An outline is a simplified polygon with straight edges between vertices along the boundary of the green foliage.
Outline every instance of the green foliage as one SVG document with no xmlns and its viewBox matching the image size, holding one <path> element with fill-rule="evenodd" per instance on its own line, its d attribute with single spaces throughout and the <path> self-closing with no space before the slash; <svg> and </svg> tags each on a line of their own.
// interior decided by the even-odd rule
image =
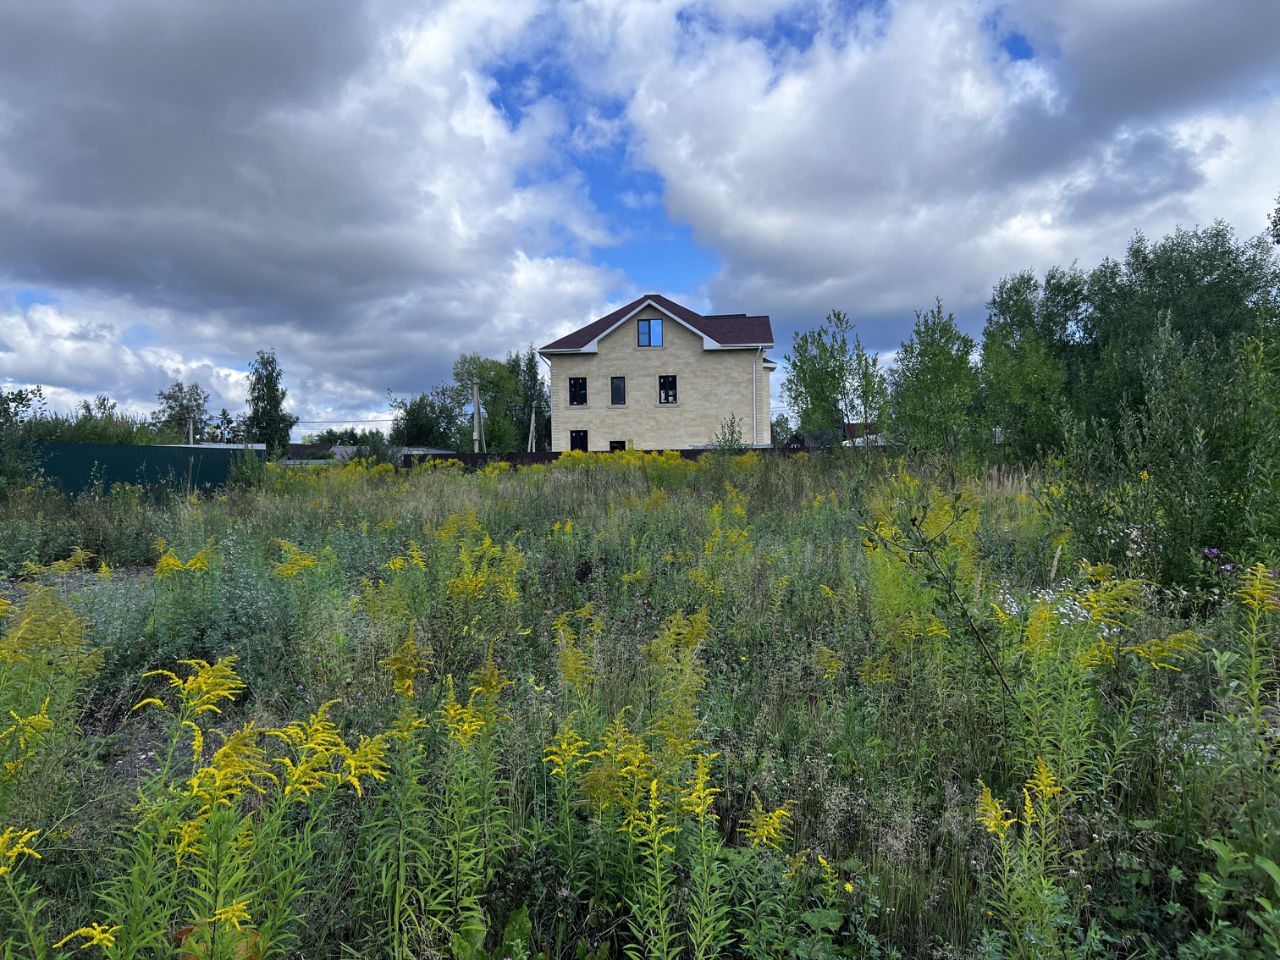
<svg viewBox="0 0 1280 960">
<path fill-rule="evenodd" d="M 833 309 L 822 324 L 810 331 L 798 331 L 794 334 L 792 350 L 787 356 L 787 372 L 781 390 L 795 416 L 797 429 L 819 443 L 831 443 L 840 436 L 846 416 L 846 410 L 853 370 L 851 348 L 848 341 L 852 326 L 845 312 Z"/>
<path fill-rule="evenodd" d="M 986 424 L 1000 439 L 1002 453 L 1015 461 L 1032 462 L 1042 453 L 1056 451 L 1062 445 L 1062 419 L 1065 413 L 1066 374 L 1061 359 L 1053 353 L 1051 340 L 1046 339 L 1044 314 L 1047 298 L 1041 296 L 1040 285 L 1029 272 L 1005 278 L 997 286 L 988 307 L 989 313 L 981 345 L 980 398 Z"/>
<path fill-rule="evenodd" d="M 208 411 L 209 393 L 196 382 L 186 386 L 180 379 L 156 395 L 161 407 L 151 415 L 157 426 L 177 433 L 185 439 L 189 438 L 196 442 L 209 439 L 210 418 Z"/>
<path fill-rule="evenodd" d="M 74 499 L 32 488 L 1 509 L 0 526 L 36 552 L 6 568 L 45 592 L 38 604 L 11 582 L 0 593 L 17 601 L 0 634 L 0 664 L 31 648 L 2 696 L 30 728 L 49 694 L 50 737 L 32 739 L 0 824 L 38 833 L 0 884 L 0 937 L 22 935 L 18 956 L 113 936 L 113 957 L 179 952 L 224 956 L 484 957 L 1075 956 L 1108 954 L 1265 957 L 1273 935 L 1280 779 L 1272 742 L 1278 584 L 1265 565 L 1240 574 L 1217 567 L 1199 605 L 1183 604 L 1137 572 L 1078 564 L 1089 545 L 1061 524 L 1062 470 L 951 470 L 847 456 L 724 455 L 699 461 L 629 452 L 573 455 L 547 465 L 470 472 L 436 465 L 405 471 L 361 461 L 308 469 L 265 465 L 259 483 L 203 499 L 150 499 L 129 488 Z M 362 745 L 386 758 L 385 776 L 334 781 Z M 1144 517 L 1155 470 L 1116 511 Z M 102 657 L 101 668 L 72 669 L 73 652 Z M 92 534 L 102 556 L 71 549 Z M 227 785 L 226 803 L 207 803 L 215 783 Z M 1158 378 L 1182 389 L 1172 360 Z M 218 688 L 235 696 L 199 710 Z"/>
<path fill-rule="evenodd" d="M 12 486 L 26 481 L 35 469 L 36 456 L 27 427 L 32 418 L 38 414 L 43 400 L 40 388 L 29 389 L 17 389 L 9 391 L 0 391 L 0 495 L 7 494 Z"/>
<path fill-rule="evenodd" d="M 978 387 L 977 373 L 972 362 L 975 346 L 973 339 L 959 331 L 953 314 L 944 314 L 939 299 L 931 311 L 917 313 L 911 337 L 901 345 L 891 376 L 892 391 L 890 403 L 894 441 L 914 450 L 929 453 L 955 453 L 974 440 L 972 418 Z"/>
<path fill-rule="evenodd" d="M 407 400 L 392 397 L 391 406 L 396 412 L 390 435 L 390 442 L 397 446 L 422 446 L 443 449 L 454 449 L 465 412 L 458 402 L 457 391 L 444 387 L 437 387 L 429 393 L 423 393 Z"/>
<path fill-rule="evenodd" d="M 249 373 L 249 409 L 243 421 L 244 436 L 247 442 L 265 443 L 270 456 L 279 456 L 288 448 L 290 432 L 299 419 L 284 409 L 287 392 L 283 385 L 283 372 L 273 350 L 258 351 Z"/>
</svg>

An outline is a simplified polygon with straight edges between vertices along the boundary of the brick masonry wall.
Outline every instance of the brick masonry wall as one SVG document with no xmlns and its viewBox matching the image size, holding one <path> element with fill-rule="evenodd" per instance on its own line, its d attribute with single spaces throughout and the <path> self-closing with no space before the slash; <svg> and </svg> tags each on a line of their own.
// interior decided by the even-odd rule
<svg viewBox="0 0 1280 960">
<path fill-rule="evenodd" d="M 597 354 L 554 354 L 549 356 L 552 417 L 552 450 L 569 450 L 570 430 L 586 429 L 590 451 L 608 451 L 610 441 L 626 441 L 632 448 L 649 450 L 694 448 L 710 443 L 727 417 L 735 414 L 742 423 L 744 443 L 752 444 L 752 374 L 756 375 L 756 444 L 771 443 L 770 377 L 757 350 L 704 350 L 702 337 L 650 306 L 599 341 Z M 663 321 L 663 347 L 637 346 L 637 320 L 662 317 Z M 568 378 L 586 376 L 588 403 L 584 406 L 568 405 Z M 658 376 L 676 374 L 678 403 L 658 403 Z M 611 405 L 611 377 L 626 377 L 626 404 Z"/>
</svg>

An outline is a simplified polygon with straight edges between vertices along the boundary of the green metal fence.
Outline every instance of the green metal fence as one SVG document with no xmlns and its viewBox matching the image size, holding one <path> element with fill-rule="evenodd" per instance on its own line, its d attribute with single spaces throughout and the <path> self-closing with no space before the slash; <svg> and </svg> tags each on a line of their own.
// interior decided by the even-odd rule
<svg viewBox="0 0 1280 960">
<path fill-rule="evenodd" d="M 128 445 L 47 441 L 39 445 L 39 470 L 46 477 L 73 494 L 99 483 L 109 486 L 116 483 L 129 483 L 180 490 L 191 489 L 211 489 L 226 484 L 235 459 L 244 456 L 264 456 L 263 452 L 238 448 L 190 446 Z"/>
</svg>

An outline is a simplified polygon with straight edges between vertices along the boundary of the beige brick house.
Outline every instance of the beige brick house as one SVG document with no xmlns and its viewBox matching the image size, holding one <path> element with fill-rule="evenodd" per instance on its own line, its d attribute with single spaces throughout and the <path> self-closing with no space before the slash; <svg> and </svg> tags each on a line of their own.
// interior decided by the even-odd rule
<svg viewBox="0 0 1280 960">
<path fill-rule="evenodd" d="M 774 346 L 769 316 L 700 315 L 660 295 L 648 294 L 540 349 L 550 368 L 552 450 L 604 451 L 628 447 L 649 450 L 707 447 L 730 416 L 737 416 L 746 446 L 768 446 L 771 442 L 770 374 L 777 366 L 764 352 Z"/>
</svg>

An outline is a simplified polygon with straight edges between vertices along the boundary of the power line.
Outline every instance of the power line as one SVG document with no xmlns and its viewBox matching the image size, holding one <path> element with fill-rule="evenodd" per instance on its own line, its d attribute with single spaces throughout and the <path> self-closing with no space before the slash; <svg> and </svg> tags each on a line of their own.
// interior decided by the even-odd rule
<svg viewBox="0 0 1280 960">
<path fill-rule="evenodd" d="M 396 418 L 374 419 L 359 420 L 355 419 L 341 419 L 317 420 L 297 420 L 296 423 L 301 424 L 323 424 L 340 423 L 347 424 L 370 423 L 378 423 L 395 422 Z"/>
</svg>

